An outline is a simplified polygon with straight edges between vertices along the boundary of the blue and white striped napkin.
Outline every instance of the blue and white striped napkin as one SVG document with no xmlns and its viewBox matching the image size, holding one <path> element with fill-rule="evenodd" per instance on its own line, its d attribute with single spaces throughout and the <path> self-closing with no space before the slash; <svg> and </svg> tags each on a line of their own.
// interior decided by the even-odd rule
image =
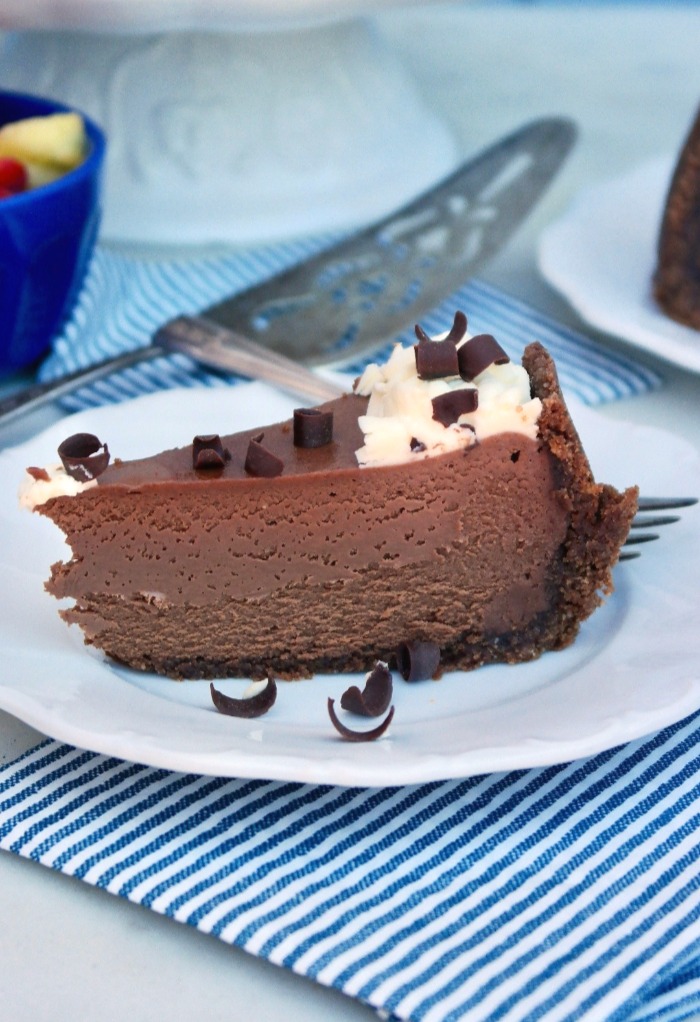
<svg viewBox="0 0 700 1022">
<path fill-rule="evenodd" d="M 569 765 L 397 788 L 363 789 L 185 775 L 133 764 L 48 741 L 0 771 L 0 846 L 192 926 L 361 1000 L 394 1017 L 415 1022 L 574 1020 L 682 1020 L 700 1012 L 700 713 L 653 736 Z"/>
<path fill-rule="evenodd" d="M 700 1011 L 700 713 L 646 739 L 567 765 L 402 787 L 372 789 L 186 775 L 119 760 L 49 740 L 0 770 L 0 846 L 152 909 L 366 1002 L 389 1017 L 417 1022 L 563 1020 L 680 1020 Z M 143 263 L 99 250 L 78 307 L 44 367 L 44 379 L 147 341 L 156 325 L 180 311 L 195 311 L 305 254 L 296 246 L 219 259 Z M 467 311 L 473 329 L 492 332 L 516 355 L 530 339 L 541 339 L 555 355 L 565 387 L 590 404 L 642 392 L 658 384 L 656 375 L 622 357 L 610 354 L 480 282 L 471 282 L 423 322 L 431 332 L 450 322 L 455 306 Z M 164 366 L 146 365 L 84 390 L 73 399 L 74 408 L 111 401 L 172 385 L 227 385 L 222 379 L 170 358 Z"/>
</svg>

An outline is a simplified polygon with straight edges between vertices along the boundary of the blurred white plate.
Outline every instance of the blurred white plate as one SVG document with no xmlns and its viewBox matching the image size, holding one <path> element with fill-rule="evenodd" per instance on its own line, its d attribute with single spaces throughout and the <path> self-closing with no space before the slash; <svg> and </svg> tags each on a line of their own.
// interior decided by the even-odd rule
<svg viewBox="0 0 700 1022">
<path fill-rule="evenodd" d="M 59 533 L 49 521 L 18 509 L 14 489 L 27 465 L 51 462 L 59 441 L 72 432 L 87 429 L 107 441 L 114 456 L 131 457 L 189 441 L 194 433 L 225 432 L 259 423 L 261 406 L 271 420 L 289 415 L 292 402 L 258 383 L 229 389 L 169 391 L 71 416 L 22 446 L 0 454 L 3 588 L 0 594 L 0 641 L 3 654 L 0 706 L 49 736 L 95 751 L 169 769 L 223 776 L 239 776 L 361 786 L 398 785 L 562 762 L 596 753 L 675 722 L 700 707 L 700 639 L 696 594 L 700 545 L 699 508 L 691 508 L 635 561 L 617 567 L 615 594 L 584 626 L 574 646 L 527 664 L 449 673 L 439 681 L 408 685 L 397 676 L 394 689 L 395 717 L 387 736 L 376 742 L 359 745 L 342 740 L 333 729 L 326 710 L 327 696 L 337 697 L 358 678 L 319 676 L 309 681 L 280 684 L 277 702 L 268 715 L 249 722 L 219 715 L 212 707 L 207 682 L 176 682 L 119 668 L 83 645 L 80 632 L 59 620 L 57 602 L 42 590 L 51 563 L 66 554 Z M 700 494 L 700 458 L 686 441 L 661 431 L 611 421 L 572 403 L 576 420 L 598 476 L 621 486 L 637 481 L 646 494 Z M 244 692 L 247 682 L 227 679 L 218 686 L 231 694 Z"/>
<path fill-rule="evenodd" d="M 564 216 L 543 232 L 539 247 L 539 265 L 544 278 L 563 294 L 584 320 L 595 327 L 684 369 L 700 373 L 700 332 L 677 323 L 663 313 L 652 298 L 651 281 L 655 266 L 657 237 L 674 159 L 664 158 L 647 163 L 626 175 L 582 192 Z"/>
</svg>

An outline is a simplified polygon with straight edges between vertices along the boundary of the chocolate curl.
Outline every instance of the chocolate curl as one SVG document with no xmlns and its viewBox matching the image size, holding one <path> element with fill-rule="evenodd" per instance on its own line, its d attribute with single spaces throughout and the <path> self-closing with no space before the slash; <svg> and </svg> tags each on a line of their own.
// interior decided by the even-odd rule
<svg viewBox="0 0 700 1022">
<path fill-rule="evenodd" d="M 309 449 L 324 446 L 332 442 L 333 436 L 333 412 L 312 408 L 299 408 L 294 410 L 293 417 L 293 442 L 295 446 Z"/>
<path fill-rule="evenodd" d="M 65 439 L 58 447 L 58 455 L 68 475 L 80 482 L 88 482 L 95 479 L 104 472 L 110 462 L 110 455 L 107 445 L 102 443 L 95 435 L 87 433 L 76 433 Z"/>
<path fill-rule="evenodd" d="M 417 325 L 416 330 L 417 335 L 422 334 L 419 344 L 414 346 L 417 376 L 423 380 L 431 380 L 456 376 L 459 374 L 457 351 L 454 342 L 448 339 L 437 341 L 429 339 Z"/>
<path fill-rule="evenodd" d="M 236 698 L 227 696 L 215 688 L 213 683 L 210 684 L 210 692 L 213 703 L 217 710 L 224 714 L 244 719 L 251 719 L 259 717 L 268 712 L 275 703 L 277 694 L 277 687 L 274 678 L 269 676 L 265 688 L 252 697 L 246 698 Z"/>
<path fill-rule="evenodd" d="M 192 445 L 193 461 L 194 470 L 207 469 L 218 469 L 223 468 L 227 460 L 230 460 L 230 453 L 223 446 L 220 436 L 216 434 L 200 435 L 194 437 Z"/>
<path fill-rule="evenodd" d="M 334 727 L 342 737 L 350 741 L 357 742 L 366 742 L 375 740 L 382 736 L 388 728 L 394 716 L 394 706 L 391 707 L 387 715 L 381 723 L 376 727 L 370 730 L 364 731 L 356 731 L 349 728 L 340 721 L 335 710 L 334 700 L 328 697 L 328 710 L 329 716 Z"/>
<path fill-rule="evenodd" d="M 271 478 L 282 474 L 284 467 L 283 461 L 271 452 L 262 446 L 263 433 L 250 440 L 243 469 L 249 474 L 256 477 Z"/>
<path fill-rule="evenodd" d="M 413 640 L 400 643 L 396 651 L 397 667 L 405 681 L 410 682 L 425 680 L 433 678 L 437 675 L 440 662 L 440 649 L 436 642 Z"/>
<path fill-rule="evenodd" d="M 467 328 L 467 316 L 459 310 L 455 315 L 452 327 L 446 337 L 442 340 L 432 340 L 419 324 L 415 324 L 415 333 L 420 343 L 414 347 L 417 374 L 420 379 L 427 380 L 452 377 L 459 375 L 458 353 L 456 346 L 465 336 Z"/>
<path fill-rule="evenodd" d="M 454 318 L 453 325 L 448 334 L 446 339 L 458 344 L 464 337 L 467 331 L 467 316 L 461 311 L 456 311 Z"/>
<path fill-rule="evenodd" d="M 466 341 L 458 350 L 459 376 L 468 382 L 474 379 L 492 364 L 502 365 L 510 361 L 509 357 L 491 334 L 479 334 Z"/>
<path fill-rule="evenodd" d="M 465 313 L 458 310 L 455 314 L 452 327 L 444 340 L 450 341 L 457 345 L 464 337 L 467 330 L 467 317 Z M 420 342 L 430 342 L 431 338 L 423 329 L 420 325 L 416 324 L 414 329 L 417 337 Z"/>
<path fill-rule="evenodd" d="M 478 392 L 476 388 L 449 391 L 432 399 L 433 415 L 432 417 L 446 427 L 458 421 L 460 415 L 475 411 L 478 406 Z"/>
<path fill-rule="evenodd" d="M 343 709 L 361 716 L 370 717 L 376 717 L 382 715 L 387 709 L 391 701 L 393 690 L 392 676 L 386 664 L 379 661 L 368 675 L 362 692 L 356 684 L 347 689 L 341 697 L 340 704 Z"/>
</svg>

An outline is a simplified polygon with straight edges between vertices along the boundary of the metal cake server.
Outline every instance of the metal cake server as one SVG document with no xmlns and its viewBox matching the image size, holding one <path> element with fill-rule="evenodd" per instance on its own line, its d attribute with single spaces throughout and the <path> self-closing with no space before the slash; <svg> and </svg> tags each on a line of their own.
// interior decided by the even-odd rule
<svg viewBox="0 0 700 1022">
<path fill-rule="evenodd" d="M 150 344 L 47 383 L 34 385 L 0 402 L 0 421 L 7 420 L 114 372 L 176 349 L 211 367 L 246 374 L 240 355 L 244 348 L 273 362 L 286 360 L 315 366 L 352 359 L 399 334 L 459 287 L 503 247 L 546 188 L 574 144 L 576 129 L 571 121 L 561 118 L 546 118 L 529 123 L 471 159 L 443 181 L 397 211 L 313 257 L 215 305 L 198 316 L 179 316 L 159 329 Z M 258 356 L 255 377 L 263 379 L 265 372 Z"/>
</svg>

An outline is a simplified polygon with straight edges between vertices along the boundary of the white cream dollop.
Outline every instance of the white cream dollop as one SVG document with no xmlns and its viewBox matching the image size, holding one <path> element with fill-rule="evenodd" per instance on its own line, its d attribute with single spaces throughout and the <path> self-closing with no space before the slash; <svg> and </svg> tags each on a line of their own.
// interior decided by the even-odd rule
<svg viewBox="0 0 700 1022">
<path fill-rule="evenodd" d="M 27 471 L 20 485 L 18 496 L 20 507 L 30 510 L 45 503 L 51 498 L 61 496 L 73 496 L 87 489 L 97 485 L 97 480 L 92 480 L 85 482 L 78 481 L 68 474 L 62 464 L 58 463 L 44 468 L 47 479 L 36 478 Z"/>
<path fill-rule="evenodd" d="M 529 377 L 525 369 L 516 363 L 492 364 L 469 383 L 457 376 L 432 380 L 421 380 L 417 374 L 414 348 L 397 344 L 385 365 L 369 364 L 357 382 L 354 392 L 369 398 L 366 414 L 358 420 L 364 436 L 364 445 L 355 453 L 360 466 L 399 464 L 415 458 L 426 458 L 468 447 L 498 433 L 513 432 L 536 439 L 537 423 L 541 409 L 541 400 L 531 397 Z M 433 418 L 432 399 L 446 392 L 475 388 L 478 392 L 478 405 L 475 411 L 460 415 L 457 422 L 445 426 Z"/>
</svg>

